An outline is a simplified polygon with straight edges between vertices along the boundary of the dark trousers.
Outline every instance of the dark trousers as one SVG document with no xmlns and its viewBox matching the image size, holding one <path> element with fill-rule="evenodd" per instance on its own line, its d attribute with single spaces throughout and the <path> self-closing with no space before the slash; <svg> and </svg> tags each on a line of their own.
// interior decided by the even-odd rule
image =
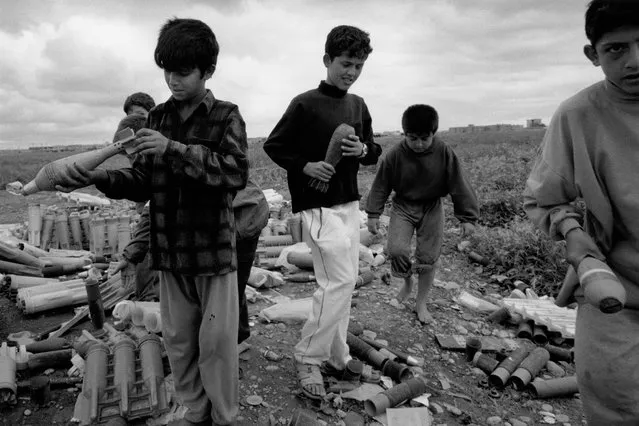
<svg viewBox="0 0 639 426">
<path fill-rule="evenodd" d="M 239 305 L 239 316 L 238 339 L 238 344 L 245 340 L 250 336 L 250 331 L 248 315 L 248 309 L 245 290 L 250 273 L 254 260 L 259 238 L 259 234 L 252 238 L 242 239 L 238 239 L 236 248 L 237 252 L 238 267 L 237 274 Z"/>
<path fill-rule="evenodd" d="M 259 238 L 259 234 L 254 237 L 240 240 L 238 238 L 236 248 L 237 252 L 238 266 L 237 275 L 239 308 L 238 344 L 247 339 L 250 335 L 247 300 L 246 301 L 245 290 L 250 273 L 254 260 Z M 145 299 L 157 297 L 156 293 L 156 289 L 158 281 L 158 271 L 149 270 L 150 256 L 148 256 L 136 267 L 136 292 L 139 297 L 145 296 Z"/>
</svg>

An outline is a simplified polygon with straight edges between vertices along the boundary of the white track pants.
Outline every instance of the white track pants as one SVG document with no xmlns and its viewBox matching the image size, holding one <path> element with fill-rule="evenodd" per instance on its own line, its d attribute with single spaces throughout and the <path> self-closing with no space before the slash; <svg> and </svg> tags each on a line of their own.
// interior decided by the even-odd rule
<svg viewBox="0 0 639 426">
<path fill-rule="evenodd" d="M 359 255 L 359 227 L 360 223 L 359 202 L 355 201 L 328 208 L 319 208 L 301 211 L 302 225 L 305 231 L 306 242 L 311 249 L 315 276 L 319 287 L 313 296 L 313 309 L 301 332 L 301 339 L 295 348 L 295 360 L 299 363 L 319 365 L 328 359 L 335 368 L 344 368 L 350 357 L 346 341 L 350 312 L 351 299 L 358 273 Z"/>
</svg>

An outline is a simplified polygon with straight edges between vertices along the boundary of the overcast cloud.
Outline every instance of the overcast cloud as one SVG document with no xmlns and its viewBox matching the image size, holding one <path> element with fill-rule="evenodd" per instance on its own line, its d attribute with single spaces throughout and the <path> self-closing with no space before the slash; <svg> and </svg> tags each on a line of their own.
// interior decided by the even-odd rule
<svg viewBox="0 0 639 426">
<path fill-rule="evenodd" d="M 370 32 L 373 49 L 361 77 L 351 90 L 365 98 L 371 112 L 375 131 L 398 130 L 402 111 L 412 103 L 428 103 L 440 110 L 440 127 L 502 123 L 525 124 L 526 118 L 542 118 L 546 123 L 560 102 L 580 89 L 601 79 L 601 71 L 589 65 L 581 50 L 586 41 L 582 24 L 587 0 L 394 0 L 216 0 L 212 1 L 158 0 L 152 1 L 98 0 L 0 0 L 0 135 L 0 148 L 61 144 L 100 143 L 109 140 L 123 115 L 122 104 L 128 94 L 144 90 L 161 103 L 170 95 L 152 56 L 159 28 L 170 17 L 198 18 L 212 26 L 221 46 L 217 71 L 207 85 L 217 97 L 238 104 L 247 124 L 248 137 L 267 136 L 294 95 L 314 87 L 326 76 L 322 58 L 326 33 L 336 25 L 351 24 Z"/>
</svg>

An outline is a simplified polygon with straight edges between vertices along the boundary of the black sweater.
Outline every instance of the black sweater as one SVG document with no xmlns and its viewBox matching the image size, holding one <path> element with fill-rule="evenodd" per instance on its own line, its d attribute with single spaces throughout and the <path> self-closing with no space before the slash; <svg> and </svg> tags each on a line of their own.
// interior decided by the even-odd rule
<svg viewBox="0 0 639 426">
<path fill-rule="evenodd" d="M 291 195 L 293 212 L 320 207 L 328 207 L 352 201 L 359 200 L 357 177 L 360 162 L 365 165 L 376 164 L 382 148 L 373 141 L 372 121 L 364 100 L 360 97 L 341 90 L 322 81 L 317 89 L 310 90 L 295 97 L 282 117 L 264 144 L 264 150 L 275 163 L 287 170 L 289 190 Z M 309 177 L 303 174 L 303 168 L 309 162 L 323 161 L 333 132 L 342 122 L 352 126 L 360 140 L 368 145 L 368 155 L 360 160 L 353 157 L 343 157 L 337 165 L 335 175 L 330 179 L 328 192 L 324 194 L 313 189 L 308 186 Z"/>
<path fill-rule="evenodd" d="M 396 193 L 392 201 L 408 208 L 414 206 L 421 212 L 422 207 L 450 194 L 454 205 L 454 215 L 462 222 L 476 223 L 479 216 L 479 206 L 475 192 L 463 173 L 460 161 L 452 149 L 435 136 L 432 146 L 423 153 L 416 153 L 409 148 L 404 140 L 389 150 L 378 166 L 378 170 L 370 191 L 367 205 L 365 209 L 369 218 L 375 218 L 380 216 L 384 209 L 386 201 L 392 190 Z"/>
</svg>

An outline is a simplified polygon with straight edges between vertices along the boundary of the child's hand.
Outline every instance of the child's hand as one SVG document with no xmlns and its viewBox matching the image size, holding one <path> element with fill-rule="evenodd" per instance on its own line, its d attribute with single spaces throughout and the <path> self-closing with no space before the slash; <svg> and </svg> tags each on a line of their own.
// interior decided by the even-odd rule
<svg viewBox="0 0 639 426">
<path fill-rule="evenodd" d="M 379 230 L 379 218 L 368 218 L 367 225 L 368 229 L 371 234 L 378 234 Z"/>
<path fill-rule="evenodd" d="M 115 275 L 119 272 L 127 268 L 128 267 L 130 263 L 127 259 L 123 257 L 116 265 L 113 269 L 108 271 L 109 278 L 110 277 Z"/>
<path fill-rule="evenodd" d="M 163 135 L 160 132 L 146 128 L 142 128 L 136 133 L 135 146 L 135 150 L 133 151 L 133 155 L 139 154 L 146 155 L 163 155 L 166 151 L 169 140 Z"/>
<path fill-rule="evenodd" d="M 465 222 L 461 224 L 461 236 L 464 237 L 468 237 L 474 234 L 475 230 L 475 225 L 471 223 L 467 222 Z"/>
<path fill-rule="evenodd" d="M 303 169 L 303 173 L 311 177 L 319 180 L 323 182 L 328 182 L 331 178 L 335 171 L 334 167 L 328 163 L 322 161 L 317 162 L 309 162 L 305 165 Z"/>
<path fill-rule="evenodd" d="M 347 139 L 342 139 L 342 145 L 341 147 L 342 151 L 342 155 L 345 156 L 360 157 L 363 152 L 363 143 L 359 139 L 358 135 L 349 135 Z"/>
<path fill-rule="evenodd" d="M 77 189 L 85 187 L 97 183 L 106 178 L 106 172 L 102 170 L 90 171 L 80 165 L 74 163 L 72 164 L 67 164 L 60 173 L 55 186 L 56 190 L 67 193 L 71 192 Z"/>
</svg>

